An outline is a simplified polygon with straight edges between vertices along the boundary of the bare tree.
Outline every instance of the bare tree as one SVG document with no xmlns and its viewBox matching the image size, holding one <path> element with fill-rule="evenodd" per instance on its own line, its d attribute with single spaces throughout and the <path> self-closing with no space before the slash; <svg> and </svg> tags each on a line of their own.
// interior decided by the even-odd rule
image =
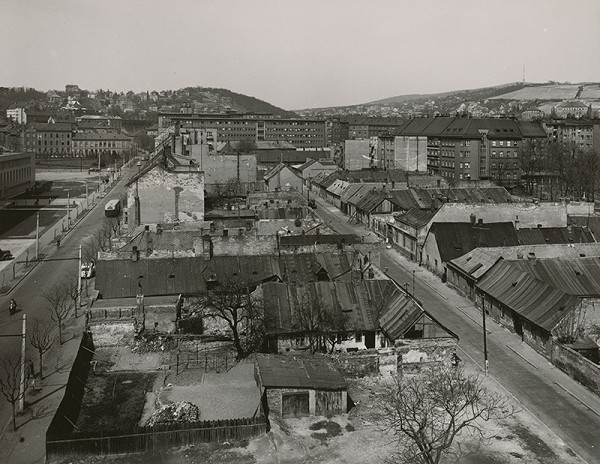
<svg viewBox="0 0 600 464">
<path fill-rule="evenodd" d="M 28 332 L 29 340 L 33 348 L 37 351 L 39 358 L 39 364 L 40 378 L 43 379 L 43 356 L 52 346 L 56 340 L 56 335 L 53 333 L 52 326 L 39 319 L 35 318 L 32 322 Z"/>
<path fill-rule="evenodd" d="M 437 366 L 420 375 L 398 379 L 385 388 L 378 401 L 386 429 L 393 432 L 398 442 L 398 453 L 393 462 L 411 464 L 438 464 L 446 457 L 455 456 L 458 460 L 462 452 L 460 444 L 457 440 L 464 432 L 478 438 L 480 442 L 486 438 L 484 422 L 493 419 L 503 419 L 511 416 L 517 411 L 509 403 L 507 398 L 489 391 L 483 387 L 481 378 L 476 375 L 467 375 L 460 367 Z"/>
<path fill-rule="evenodd" d="M 335 308 L 327 308 L 320 296 L 313 296 L 306 287 L 300 285 L 295 287 L 296 298 L 293 298 L 292 307 L 292 328 L 295 332 L 300 333 L 308 339 L 309 348 L 312 354 L 321 351 L 325 351 L 332 352 L 336 344 L 347 338 L 349 334 L 347 325 L 348 319 L 343 313 Z"/>
<path fill-rule="evenodd" d="M 74 315 L 77 319 L 78 315 L 78 305 L 81 294 L 81 289 L 79 283 L 79 276 L 75 274 L 71 274 L 66 277 L 64 281 L 63 286 L 65 292 L 68 296 L 74 308 Z M 81 272 L 81 270 L 78 271 Z"/>
<path fill-rule="evenodd" d="M 252 290 L 248 284 L 242 281 L 236 281 L 232 279 L 224 279 L 213 288 L 193 298 L 192 303 L 193 307 L 205 317 L 211 317 L 225 322 L 231 332 L 238 359 L 243 359 L 262 345 L 264 338 L 264 307 L 262 299 L 258 295 L 253 295 Z"/>
<path fill-rule="evenodd" d="M 63 285 L 56 284 L 43 294 L 43 296 L 50 305 L 49 309 L 51 313 L 51 319 L 58 324 L 59 339 L 59 343 L 63 345 L 62 330 L 63 324 L 68 314 L 70 305 L 70 297 L 67 291 Z"/>
<path fill-rule="evenodd" d="M 10 404 L 12 408 L 12 419 L 14 431 L 17 429 L 16 422 L 16 413 L 17 403 L 23 398 L 24 392 L 21 391 L 21 359 L 20 355 L 16 353 L 4 355 L 0 360 L 0 392 Z"/>
</svg>

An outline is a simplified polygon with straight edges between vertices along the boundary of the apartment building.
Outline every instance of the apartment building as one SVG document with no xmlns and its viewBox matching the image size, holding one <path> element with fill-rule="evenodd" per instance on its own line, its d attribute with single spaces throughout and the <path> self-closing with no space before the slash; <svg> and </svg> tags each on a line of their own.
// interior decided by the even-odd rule
<svg viewBox="0 0 600 464">
<path fill-rule="evenodd" d="M 35 153 L 37 157 L 55 157 L 70 156 L 72 148 L 72 123 L 55 122 L 51 119 L 46 123 L 33 123 L 27 126 L 24 131 L 24 151 Z"/>
<path fill-rule="evenodd" d="M 112 157 L 121 157 L 132 148 L 133 138 L 118 132 L 92 131 L 87 131 L 83 133 L 76 133 L 72 138 L 72 156 L 77 157 L 97 157 L 106 155 Z"/>
<path fill-rule="evenodd" d="M 574 144 L 584 151 L 600 151 L 600 120 L 596 119 L 583 119 L 579 120 L 573 119 L 555 120 L 544 122 L 544 126 L 551 140 L 567 144 Z"/>
<path fill-rule="evenodd" d="M 204 114 L 185 114 L 160 112 L 159 117 L 159 132 L 179 122 L 181 129 L 205 129 L 212 128 L 217 130 L 219 140 L 223 142 L 247 140 L 251 142 L 276 141 L 288 142 L 299 148 L 316 148 L 328 146 L 326 121 L 318 119 L 287 119 L 277 118 L 272 115 L 259 113 Z"/>
<path fill-rule="evenodd" d="M 439 117 L 440 118 L 415 118 L 398 131 L 400 136 L 426 137 L 427 155 L 427 171 L 432 174 L 438 174 L 452 182 L 489 179 L 507 187 L 513 187 L 519 184 L 521 169 L 519 151 L 526 139 L 546 139 L 547 135 L 541 124 L 532 122 L 522 122 L 509 119 L 481 118 Z"/>
</svg>

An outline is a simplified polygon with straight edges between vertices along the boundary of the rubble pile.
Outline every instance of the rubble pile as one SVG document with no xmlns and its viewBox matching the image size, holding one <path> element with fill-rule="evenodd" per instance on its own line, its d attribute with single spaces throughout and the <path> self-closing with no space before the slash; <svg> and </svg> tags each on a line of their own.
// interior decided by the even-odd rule
<svg viewBox="0 0 600 464">
<path fill-rule="evenodd" d="M 186 401 L 169 404 L 162 407 L 152 415 L 148 422 L 148 426 L 162 425 L 175 423 L 188 422 L 196 422 L 200 420 L 200 412 L 198 406 Z"/>
</svg>

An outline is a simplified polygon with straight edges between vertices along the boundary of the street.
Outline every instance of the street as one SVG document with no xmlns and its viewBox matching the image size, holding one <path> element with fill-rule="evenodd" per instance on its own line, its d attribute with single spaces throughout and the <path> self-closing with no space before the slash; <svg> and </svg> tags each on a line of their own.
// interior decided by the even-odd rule
<svg viewBox="0 0 600 464">
<path fill-rule="evenodd" d="M 600 462 L 600 449 L 595 446 L 600 433 L 600 398 L 556 368 L 546 359 L 531 348 L 517 336 L 488 318 L 487 323 L 487 343 L 490 366 L 489 373 L 517 400 L 560 437 L 578 454 L 589 463 Z M 424 308 L 440 322 L 459 336 L 459 356 L 480 366 L 483 372 L 483 336 L 480 313 L 468 299 L 462 297 L 427 270 L 409 261 L 398 252 L 381 243 L 377 246 L 381 251 L 381 269 L 387 268 L 387 274 L 403 287 L 407 286 L 422 303 Z M 354 233 L 366 237 L 364 241 L 375 242 L 375 234 L 358 225 L 349 223 L 347 218 L 336 208 L 317 197 L 317 215 L 339 233 Z"/>
<path fill-rule="evenodd" d="M 138 168 L 125 168 L 123 176 L 103 198 L 75 225 L 61 239 L 59 248 L 53 243 L 41 251 L 46 255 L 44 260 L 40 262 L 7 294 L 0 297 L 0 353 L 14 353 L 19 356 L 22 337 L 6 337 L 6 335 L 21 334 L 22 315 L 26 314 L 29 328 L 33 319 L 39 319 L 44 324 L 57 325 L 51 318 L 48 301 L 44 298 L 44 294 L 55 285 L 65 282 L 65 278 L 78 275 L 78 258 L 79 246 L 83 241 L 101 228 L 104 222 L 104 206 L 108 200 L 121 196 L 125 191 L 125 185 Z M 68 340 L 73 337 L 79 338 L 85 308 L 78 312 L 78 322 L 73 321 L 73 311 L 70 312 L 65 324 L 66 328 L 63 332 L 63 339 Z M 0 402 L 0 434 L 11 417 L 11 405 L 2 398 Z M 50 353 L 46 353 L 45 374 L 50 374 L 58 367 L 50 355 L 59 347 L 57 340 Z M 38 371 L 37 354 L 27 339 L 26 358 L 34 361 L 36 372 Z M 20 311 L 13 315 L 9 315 L 9 303 L 12 298 L 16 301 Z"/>
</svg>

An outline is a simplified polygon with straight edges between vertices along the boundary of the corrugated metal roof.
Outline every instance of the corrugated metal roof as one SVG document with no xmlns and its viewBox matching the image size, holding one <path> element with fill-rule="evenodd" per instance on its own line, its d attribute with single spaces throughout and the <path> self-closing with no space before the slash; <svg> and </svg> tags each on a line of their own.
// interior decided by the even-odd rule
<svg viewBox="0 0 600 464">
<path fill-rule="evenodd" d="M 591 243 L 589 244 L 562 244 L 540 245 L 523 245 L 507 247 L 500 247 L 478 248 L 462 256 L 451 261 L 452 265 L 463 273 L 471 276 L 476 280 L 480 279 L 498 260 L 502 258 L 508 260 L 547 258 L 567 258 L 600 257 L 600 243 Z"/>
<path fill-rule="evenodd" d="M 348 188 L 349 184 L 348 182 L 343 180 L 338 179 L 332 183 L 326 190 L 329 194 L 330 193 L 335 196 L 341 197 L 346 189 Z"/>
<path fill-rule="evenodd" d="M 577 297 L 565 293 L 537 279 L 514 263 L 500 260 L 483 278 L 477 285 L 479 289 L 534 324 L 549 332 L 566 316 L 579 305 L 581 300 Z"/>
<path fill-rule="evenodd" d="M 445 223 L 433 222 L 429 232 L 435 236 L 436 241 L 442 262 L 448 262 L 461 256 L 478 247 L 513 246 L 519 244 L 515 229 L 511 222 L 488 223 L 474 225 L 470 223 Z"/>
<path fill-rule="evenodd" d="M 263 387 L 270 388 L 304 388 L 324 390 L 344 390 L 348 388 L 346 382 L 331 360 L 315 356 L 309 357 L 257 354 L 258 373 Z"/>
<path fill-rule="evenodd" d="M 342 280 L 333 282 L 277 283 L 267 283 L 263 285 L 263 295 L 267 312 L 267 331 L 272 334 L 301 333 L 303 328 L 295 326 L 295 322 L 299 319 L 297 315 L 310 309 L 306 306 L 315 304 L 323 310 L 331 314 L 336 318 L 344 318 L 346 330 L 371 331 L 379 329 L 379 320 L 380 314 L 388 310 L 387 305 L 391 297 L 387 295 L 389 287 L 394 285 L 389 281 L 365 281 L 355 282 Z M 385 296 L 383 300 L 377 298 Z"/>
<path fill-rule="evenodd" d="M 373 186 L 355 183 L 351 183 L 346 189 L 341 196 L 341 203 L 349 203 L 352 198 L 359 192 L 364 189 L 372 189 Z"/>
<path fill-rule="evenodd" d="M 600 258 L 595 257 L 593 258 L 584 258 L 566 259 L 562 258 L 548 259 L 520 260 L 512 262 L 514 265 L 518 266 L 540 280 L 568 294 L 577 296 L 597 298 L 600 297 Z"/>
</svg>

